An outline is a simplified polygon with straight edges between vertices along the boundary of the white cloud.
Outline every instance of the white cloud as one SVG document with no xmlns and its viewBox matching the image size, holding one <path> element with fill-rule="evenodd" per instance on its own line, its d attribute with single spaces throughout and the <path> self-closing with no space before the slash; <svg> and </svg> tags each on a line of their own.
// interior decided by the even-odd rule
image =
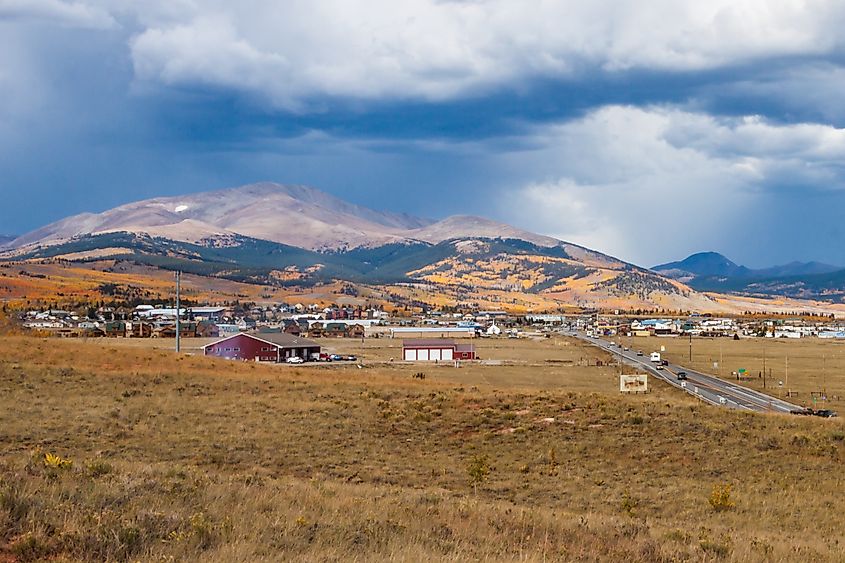
<svg viewBox="0 0 845 563">
<path fill-rule="evenodd" d="M 425 0 L 350 2 L 343 0 L 292 0 L 282 3 L 266 0 L 252 0 L 236 3 L 219 0 L 197 0 L 175 4 L 151 1 L 133 9 L 142 28 L 130 44 L 139 79 L 174 84 L 210 84 L 264 96 L 283 106 L 297 107 L 310 96 L 337 96 L 370 99 L 394 98 L 447 99 L 493 86 L 516 86 L 520 79 L 533 76 L 566 77 L 583 71 L 633 69 L 694 70 L 716 68 L 768 57 L 829 54 L 841 50 L 845 5 L 835 0 L 712 0 L 705 2 L 694 0 L 597 0 L 589 3 L 576 0 L 521 2 L 490 0 L 471 2 Z"/>
<path fill-rule="evenodd" d="M 672 109 L 611 106 L 598 109 L 583 118 L 566 124 L 539 128 L 534 150 L 504 157 L 536 179 L 501 194 L 501 215 L 517 224 L 647 265 L 681 257 L 692 250 L 734 246 L 744 238 L 758 237 L 754 230 L 765 223 L 761 208 L 788 208 L 788 202 L 770 205 L 779 198 L 800 197 L 800 193 L 845 189 L 845 130 L 819 124 L 777 125 L 756 117 L 729 119 Z"/>
<path fill-rule="evenodd" d="M 90 2 L 67 2 L 60 0 L 0 0 L 0 21 L 7 19 L 16 19 L 52 23 L 73 27 L 97 29 L 103 29 L 112 27 L 117 24 L 107 10 Z"/>
</svg>

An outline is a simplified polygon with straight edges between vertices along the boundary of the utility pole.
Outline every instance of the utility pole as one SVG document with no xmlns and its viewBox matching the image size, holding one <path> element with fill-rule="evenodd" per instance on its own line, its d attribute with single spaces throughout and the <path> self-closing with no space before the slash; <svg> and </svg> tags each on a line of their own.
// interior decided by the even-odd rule
<svg viewBox="0 0 845 563">
<path fill-rule="evenodd" d="M 785 360 L 785 385 L 788 397 L 791 395 L 789 390 L 788 381 L 788 355 L 787 353 Z"/>
<path fill-rule="evenodd" d="M 719 364 L 719 374 L 720 378 L 722 377 L 723 353 L 723 344 L 720 336 L 719 344 L 720 342 L 720 348 L 719 346 L 720 351 Z"/>
<path fill-rule="evenodd" d="M 692 333 L 690 333 L 689 336 L 689 358 L 690 364 L 692 361 Z"/>
<path fill-rule="evenodd" d="M 826 355 L 823 355 L 823 359 L 822 380 L 822 391 L 826 399 Z"/>
<path fill-rule="evenodd" d="M 181 338 L 180 305 L 180 293 L 181 275 L 181 271 L 177 270 L 175 275 L 176 277 L 176 343 L 175 348 L 177 353 L 181 352 L 180 351 Z"/>
</svg>

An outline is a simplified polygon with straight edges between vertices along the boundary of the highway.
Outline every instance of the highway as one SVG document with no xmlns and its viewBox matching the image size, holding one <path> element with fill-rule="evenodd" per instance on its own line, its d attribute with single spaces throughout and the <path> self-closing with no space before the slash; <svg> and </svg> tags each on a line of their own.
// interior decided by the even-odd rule
<svg viewBox="0 0 845 563">
<path fill-rule="evenodd" d="M 653 350 L 642 350 L 643 356 L 637 356 L 637 350 L 626 351 L 619 345 L 612 346 L 608 340 L 590 336 L 574 331 L 572 335 L 621 358 L 626 364 L 637 368 L 677 388 L 681 389 L 707 403 L 728 408 L 759 412 L 788 413 L 793 410 L 800 410 L 804 408 L 764 393 L 744 387 L 722 379 L 693 370 L 677 364 L 669 364 L 658 370 L 655 363 L 650 362 L 649 355 Z M 688 378 L 684 381 L 676 379 L 679 371 L 685 371 Z"/>
</svg>

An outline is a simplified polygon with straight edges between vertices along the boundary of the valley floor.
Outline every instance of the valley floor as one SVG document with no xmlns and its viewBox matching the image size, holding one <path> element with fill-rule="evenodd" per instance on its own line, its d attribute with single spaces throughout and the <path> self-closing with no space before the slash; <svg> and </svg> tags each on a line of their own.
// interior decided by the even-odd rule
<svg viewBox="0 0 845 563">
<path fill-rule="evenodd" d="M 0 561 L 51 560 L 364 561 L 398 560 L 641 561 L 840 561 L 844 559 L 845 491 L 840 470 L 845 457 L 845 428 L 840 421 L 739 413 L 704 406 L 661 386 L 646 396 L 619 397 L 612 388 L 616 369 L 594 365 L 608 358 L 574 343 L 504 343 L 503 364 L 453 369 L 390 364 L 389 358 L 355 365 L 293 367 L 234 363 L 110 341 L 85 342 L 5 337 L 0 340 Z"/>
</svg>

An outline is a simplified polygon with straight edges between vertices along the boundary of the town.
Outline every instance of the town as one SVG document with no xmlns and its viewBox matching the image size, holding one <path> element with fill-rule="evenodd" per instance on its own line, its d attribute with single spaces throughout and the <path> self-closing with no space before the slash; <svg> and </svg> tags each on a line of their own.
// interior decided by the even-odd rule
<svg viewBox="0 0 845 563">
<path fill-rule="evenodd" d="M 587 311 L 569 314 L 533 314 L 517 315 L 502 311 L 450 312 L 433 311 L 397 316 L 380 309 L 349 308 L 335 306 L 274 304 L 259 306 L 204 306 L 180 308 L 180 336 L 184 338 L 219 338 L 250 331 L 272 331 L 310 338 L 448 337 L 455 338 L 540 336 L 580 329 L 596 336 L 629 336 L 636 337 L 663 336 L 744 337 L 845 339 L 845 319 L 796 315 L 751 315 L 728 318 L 694 313 L 679 317 L 650 317 L 646 315 L 611 314 Z M 176 338 L 176 307 L 164 305 L 139 305 L 134 308 L 118 307 L 89 308 L 83 311 L 49 309 L 25 311 L 17 316 L 22 327 L 42 335 L 59 337 L 160 338 Z"/>
</svg>

